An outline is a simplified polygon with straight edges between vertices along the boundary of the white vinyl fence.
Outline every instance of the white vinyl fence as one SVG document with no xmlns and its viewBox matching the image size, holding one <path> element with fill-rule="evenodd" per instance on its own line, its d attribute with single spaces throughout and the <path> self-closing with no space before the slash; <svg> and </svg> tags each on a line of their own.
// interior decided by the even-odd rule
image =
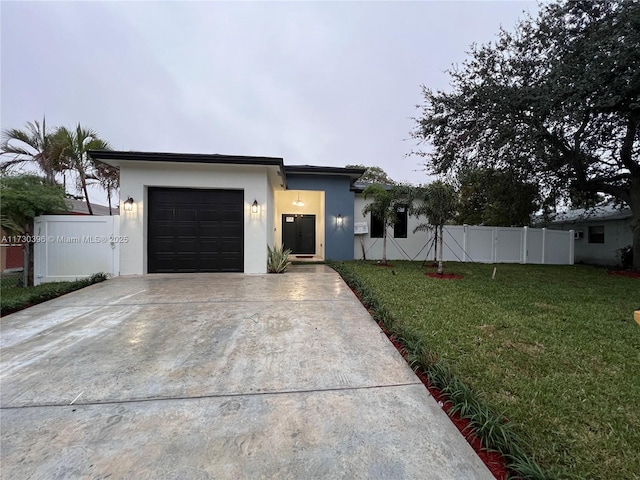
<svg viewBox="0 0 640 480">
<path fill-rule="evenodd" d="M 119 216 L 44 215 L 36 218 L 34 222 L 34 284 L 80 279 L 101 272 L 115 276 L 119 275 L 119 253 L 120 243 L 128 240 L 119 236 Z"/>
<path fill-rule="evenodd" d="M 462 225 L 464 226 L 445 226 L 443 238 L 443 256 L 445 261 L 453 261 L 487 263 L 560 264 L 569 265 L 574 264 L 574 232 L 523 227 L 491 227 Z M 406 238 L 391 238 L 394 230 L 390 227 L 387 240 L 387 258 L 391 260 L 422 260 L 434 258 L 434 232 L 418 232 L 414 235 L 410 229 Z M 382 259 L 382 238 L 372 238 L 368 233 L 362 237 L 367 259 Z M 356 235 L 354 251 L 356 258 L 362 258 L 361 239 Z"/>
</svg>

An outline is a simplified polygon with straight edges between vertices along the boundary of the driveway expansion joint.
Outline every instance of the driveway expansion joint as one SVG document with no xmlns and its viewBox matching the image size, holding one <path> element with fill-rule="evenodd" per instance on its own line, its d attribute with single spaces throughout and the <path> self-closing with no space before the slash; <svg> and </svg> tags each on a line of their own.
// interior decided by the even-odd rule
<svg viewBox="0 0 640 480">
<path fill-rule="evenodd" d="M 84 303 L 79 305 L 60 303 L 58 307 L 69 308 L 105 307 L 126 306 L 134 306 L 161 305 L 201 305 L 227 303 L 243 303 L 258 304 L 263 303 L 272 304 L 273 300 L 250 300 L 230 298 L 225 299 L 194 301 L 161 302 L 157 301 L 142 303 L 131 303 L 119 302 L 99 304 Z M 325 299 L 283 299 L 282 302 L 309 303 L 320 303 L 331 302 L 332 304 L 345 303 L 351 303 L 351 299 L 341 299 L 327 298 Z M 30 308 L 38 308 L 38 304 Z"/>
<path fill-rule="evenodd" d="M 0 406 L 0 410 L 15 410 L 35 408 L 60 407 L 95 406 L 106 405 L 116 405 L 132 403 L 154 402 L 159 401 L 194 400 L 235 397 L 243 397 L 299 394 L 350 391 L 369 390 L 393 388 L 419 385 L 423 385 L 420 381 L 412 382 L 383 385 L 370 385 L 370 386 L 331 388 L 302 390 L 290 390 L 255 392 L 215 394 L 196 396 L 188 396 L 137 398 L 120 400 L 85 402 L 36 404 L 32 405 L 12 406 Z"/>
</svg>

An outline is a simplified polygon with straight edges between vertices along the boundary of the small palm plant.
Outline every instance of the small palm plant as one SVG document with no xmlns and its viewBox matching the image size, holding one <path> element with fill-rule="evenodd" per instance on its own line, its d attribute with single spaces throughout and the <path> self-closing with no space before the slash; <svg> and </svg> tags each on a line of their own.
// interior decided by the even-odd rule
<svg viewBox="0 0 640 480">
<path fill-rule="evenodd" d="M 415 200 L 418 200 L 411 209 L 412 216 L 421 217 L 425 217 L 428 222 L 418 225 L 414 230 L 414 234 L 418 231 L 428 231 L 433 229 L 435 233 L 435 254 L 434 261 L 437 256 L 439 238 L 439 257 L 437 274 L 443 274 L 443 231 L 445 223 L 454 218 L 458 204 L 458 198 L 456 190 L 453 186 L 441 181 L 436 181 L 428 185 L 417 187 L 414 192 L 413 196 Z"/>
<path fill-rule="evenodd" d="M 399 207 L 404 206 L 406 200 L 405 196 L 406 190 L 406 186 L 395 185 L 389 189 L 380 184 L 371 184 L 366 187 L 363 192 L 364 198 L 366 200 L 372 197 L 372 202 L 367 204 L 361 212 L 365 216 L 370 213 L 381 221 L 383 229 L 382 235 L 383 241 L 381 265 L 387 265 L 387 232 L 388 228 L 394 225 L 398 219 L 397 212 Z"/>
<path fill-rule="evenodd" d="M 268 244 L 268 250 L 267 269 L 269 273 L 284 273 L 291 263 L 289 260 L 289 256 L 292 251 L 289 249 L 284 250 L 284 245 L 278 248 L 274 246 L 273 250 Z"/>
</svg>

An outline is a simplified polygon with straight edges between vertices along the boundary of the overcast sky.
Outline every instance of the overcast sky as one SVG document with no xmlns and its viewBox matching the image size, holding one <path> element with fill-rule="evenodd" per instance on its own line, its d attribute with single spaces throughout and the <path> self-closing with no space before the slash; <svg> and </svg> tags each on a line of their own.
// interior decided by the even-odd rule
<svg viewBox="0 0 640 480">
<path fill-rule="evenodd" d="M 409 137 L 421 98 L 420 86 L 448 90 L 449 78 L 445 70 L 464 60 L 471 44 L 494 40 L 501 26 L 510 31 L 525 11 L 535 15 L 539 6 L 533 1 L 305 2 L 1 2 L 1 128 L 23 128 L 27 121 L 40 120 L 46 114 L 47 124 L 92 127 L 117 150 L 210 153 L 283 157 L 286 165 L 304 164 L 334 166 L 357 164 L 383 167 L 394 180 L 421 184 L 428 180 L 417 157 L 405 157 L 416 145 Z"/>
</svg>

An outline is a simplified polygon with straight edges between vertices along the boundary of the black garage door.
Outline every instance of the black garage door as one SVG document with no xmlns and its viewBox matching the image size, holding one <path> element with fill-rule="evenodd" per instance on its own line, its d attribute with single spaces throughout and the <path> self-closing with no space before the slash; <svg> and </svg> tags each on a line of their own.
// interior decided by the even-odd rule
<svg viewBox="0 0 640 480">
<path fill-rule="evenodd" d="M 148 273 L 179 272 L 243 272 L 244 194 L 243 190 L 221 190 L 158 188 L 149 188 L 148 193 L 149 210 L 148 223 Z"/>
</svg>

